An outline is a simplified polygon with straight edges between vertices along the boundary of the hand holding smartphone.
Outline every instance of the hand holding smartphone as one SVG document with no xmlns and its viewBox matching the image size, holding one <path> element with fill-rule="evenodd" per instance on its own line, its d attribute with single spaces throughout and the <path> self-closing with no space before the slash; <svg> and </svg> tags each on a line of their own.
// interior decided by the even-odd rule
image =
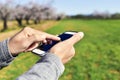
<svg viewBox="0 0 120 80">
<path fill-rule="evenodd" d="M 46 53 L 47 52 L 56 44 L 60 42 L 60 41 L 53 41 L 53 40 L 49 43 L 51 44 L 42 44 L 38 46 L 38 47 L 31 51 L 34 53 L 41 56 L 44 56 Z M 60 37 L 61 41 L 63 41 L 68 39 L 74 35 L 74 34 L 78 32 L 75 31 L 68 31 L 63 33 L 57 36 Z"/>
</svg>

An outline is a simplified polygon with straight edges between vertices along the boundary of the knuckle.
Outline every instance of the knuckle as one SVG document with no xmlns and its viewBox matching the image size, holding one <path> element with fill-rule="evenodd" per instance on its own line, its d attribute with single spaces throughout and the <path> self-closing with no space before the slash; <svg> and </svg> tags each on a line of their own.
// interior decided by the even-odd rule
<svg viewBox="0 0 120 80">
<path fill-rule="evenodd" d="M 45 40 L 45 36 L 42 36 L 33 34 L 35 41 L 41 41 Z"/>
<path fill-rule="evenodd" d="M 71 55 L 72 57 L 75 56 L 75 53 L 72 53 Z"/>
<path fill-rule="evenodd" d="M 77 43 L 81 38 L 80 35 L 75 35 Z"/>
<path fill-rule="evenodd" d="M 46 37 L 43 35 L 41 35 L 41 39 L 44 40 Z"/>
<path fill-rule="evenodd" d="M 32 30 L 32 28 L 28 27 L 26 27 L 22 30 L 27 31 Z"/>
<path fill-rule="evenodd" d="M 22 41 L 21 44 L 23 48 L 27 48 L 26 42 Z"/>
<path fill-rule="evenodd" d="M 71 53 L 72 58 L 74 55 L 75 57 L 75 50 L 73 49 Z"/>
<path fill-rule="evenodd" d="M 33 36 L 35 40 L 39 40 L 38 39 L 37 35 L 33 34 L 32 36 Z"/>
</svg>

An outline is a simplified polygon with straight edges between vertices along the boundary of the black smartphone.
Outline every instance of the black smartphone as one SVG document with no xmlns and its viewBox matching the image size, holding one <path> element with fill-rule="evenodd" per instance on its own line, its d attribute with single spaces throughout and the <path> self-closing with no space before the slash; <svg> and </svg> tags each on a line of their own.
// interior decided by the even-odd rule
<svg viewBox="0 0 120 80">
<path fill-rule="evenodd" d="M 47 53 L 46 52 L 50 50 L 50 48 L 51 48 L 56 44 L 60 42 L 60 41 L 53 41 L 53 40 L 49 43 L 51 44 L 42 44 L 37 47 L 37 48 L 32 51 L 32 52 L 41 56 L 43 56 Z M 63 41 L 68 39 L 74 35 L 74 34 L 78 32 L 76 31 L 68 31 L 66 32 L 65 32 L 61 34 L 58 35 L 59 38 L 60 36 L 61 41 Z"/>
</svg>

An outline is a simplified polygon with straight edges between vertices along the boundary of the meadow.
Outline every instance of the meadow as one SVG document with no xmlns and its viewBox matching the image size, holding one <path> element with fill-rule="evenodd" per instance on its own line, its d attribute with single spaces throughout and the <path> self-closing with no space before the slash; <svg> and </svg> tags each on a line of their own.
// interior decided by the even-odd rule
<svg viewBox="0 0 120 80">
<path fill-rule="evenodd" d="M 65 31 L 83 31 L 85 35 L 85 36 L 80 42 L 75 45 L 76 53 L 75 57 L 68 63 L 65 65 L 66 69 L 64 73 L 60 78 L 59 80 L 120 80 L 120 36 L 120 20 L 89 20 L 71 19 L 65 19 L 67 20 L 62 20 L 58 22 L 52 23 L 52 27 L 45 30 L 43 31 L 45 31 L 52 34 L 58 34 Z M 17 78 L 17 77 L 25 72 L 30 69 L 31 66 L 35 64 L 35 63 L 39 58 L 39 57 L 33 54 L 29 53 L 24 53 L 20 55 L 10 64 L 11 65 L 1 70 L 0 71 L 1 75 L 0 76 L 0 80 L 13 80 Z M 41 29 L 40 28 L 40 27 L 38 28 L 39 24 L 38 26 L 32 28 Z M 4 32 L 6 33 L 10 32 L 8 31 L 9 32 Z M 4 34 L 2 33 L 0 33 L 0 34 Z"/>
</svg>

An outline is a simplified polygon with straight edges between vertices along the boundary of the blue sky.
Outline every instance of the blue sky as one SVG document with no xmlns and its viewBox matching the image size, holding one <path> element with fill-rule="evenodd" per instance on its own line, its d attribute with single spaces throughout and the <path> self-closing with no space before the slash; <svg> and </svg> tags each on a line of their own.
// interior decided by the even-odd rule
<svg viewBox="0 0 120 80">
<path fill-rule="evenodd" d="M 68 0 L 70 1 L 66 0 L 55 0 L 54 4 L 53 5 L 58 8 L 58 10 L 62 12 L 62 11 L 67 13 L 68 14 L 76 14 L 80 13 L 85 14 L 89 14 L 95 11 L 99 11 L 102 12 L 107 11 L 111 12 L 109 13 L 120 12 L 120 0 Z"/>
<path fill-rule="evenodd" d="M 57 10 L 58 12 L 62 12 L 70 15 L 82 13 L 80 14 L 89 14 L 95 11 L 103 12 L 105 11 L 109 11 L 111 13 L 120 12 L 120 0 L 33 0 L 31 1 L 36 2 L 41 4 L 45 4 L 47 2 L 52 3 L 52 7 L 53 5 Z M 31 0 L 14 0 L 18 3 L 21 3 L 22 4 L 27 2 Z M 5 0 L 0 0 L 0 2 L 4 1 Z"/>
</svg>

